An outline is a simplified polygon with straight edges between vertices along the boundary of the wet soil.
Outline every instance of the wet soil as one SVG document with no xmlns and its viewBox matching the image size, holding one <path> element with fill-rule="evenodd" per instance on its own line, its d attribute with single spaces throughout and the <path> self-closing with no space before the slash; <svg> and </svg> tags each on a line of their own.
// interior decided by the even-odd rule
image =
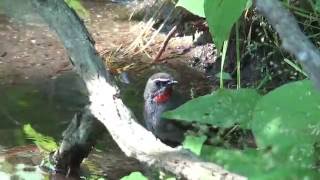
<svg viewBox="0 0 320 180">
<path fill-rule="evenodd" d="M 55 77 L 64 71 L 72 69 L 62 45 L 55 34 L 49 29 L 34 12 L 30 10 L 20 16 L 12 18 L 6 14 L 0 14 L 0 79 L 2 84 L 13 84 L 23 82 L 36 82 Z M 86 20 L 86 24 L 89 30 L 96 42 L 97 51 L 106 50 L 111 50 L 117 47 L 124 42 L 129 43 L 135 34 L 130 28 L 137 23 L 122 20 L 127 17 L 125 10 L 124 5 L 113 3 L 106 1 L 95 2 L 85 1 L 85 6 L 90 13 L 90 19 Z"/>
</svg>

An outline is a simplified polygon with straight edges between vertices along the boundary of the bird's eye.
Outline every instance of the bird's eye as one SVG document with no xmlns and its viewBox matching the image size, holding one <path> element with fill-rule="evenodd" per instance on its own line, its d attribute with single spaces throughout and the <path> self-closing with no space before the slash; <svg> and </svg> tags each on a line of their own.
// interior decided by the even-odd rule
<svg viewBox="0 0 320 180">
<path fill-rule="evenodd" d="M 162 82 L 161 81 L 157 81 L 155 82 L 158 87 L 162 86 Z"/>
<path fill-rule="evenodd" d="M 169 81 L 155 81 L 156 86 L 161 87 L 167 86 Z"/>
</svg>

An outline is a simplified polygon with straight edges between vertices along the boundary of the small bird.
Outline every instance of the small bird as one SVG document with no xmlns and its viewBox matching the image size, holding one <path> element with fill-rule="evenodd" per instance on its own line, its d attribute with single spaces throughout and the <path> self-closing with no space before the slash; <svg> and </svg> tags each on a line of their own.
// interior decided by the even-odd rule
<svg viewBox="0 0 320 180">
<path fill-rule="evenodd" d="M 162 113 L 169 110 L 176 108 L 178 104 L 174 97 L 175 96 L 173 90 L 173 85 L 177 83 L 171 75 L 167 73 L 161 72 L 162 73 L 157 73 L 153 75 L 148 79 L 144 92 L 144 118 L 146 125 L 147 129 L 152 132 L 155 136 L 165 143 L 171 146 L 176 146 L 182 143 L 184 138 L 184 134 L 185 130 L 181 127 L 180 127 L 178 123 L 170 120 L 166 120 L 161 117 Z"/>
</svg>

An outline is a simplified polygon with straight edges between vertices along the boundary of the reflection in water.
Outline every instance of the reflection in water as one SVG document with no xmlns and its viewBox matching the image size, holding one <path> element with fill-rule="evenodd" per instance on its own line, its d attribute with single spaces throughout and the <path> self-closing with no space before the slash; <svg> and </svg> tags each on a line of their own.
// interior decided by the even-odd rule
<svg viewBox="0 0 320 180">
<path fill-rule="evenodd" d="M 7 147 L 19 146 L 32 143 L 26 140 L 21 128 L 23 124 L 30 123 L 36 130 L 45 135 L 51 136 L 58 140 L 61 140 L 61 134 L 68 124 L 76 112 L 82 109 L 88 102 L 87 93 L 84 84 L 74 72 L 67 72 L 56 79 L 41 83 L 33 84 L 16 85 L 1 87 L 1 92 L 5 95 L 0 97 L 0 104 L 1 110 L 0 115 L 2 123 L 0 133 L 4 138 L 0 138 L 0 145 Z M 209 84 L 204 83 L 200 89 L 193 87 L 193 83 L 199 85 L 201 81 L 206 82 L 198 74 L 183 67 L 184 71 L 177 70 L 174 65 L 167 64 L 165 65 L 159 65 L 151 66 L 144 71 L 136 72 L 132 69 L 127 76 L 129 84 L 121 82 L 121 76 L 115 79 L 119 79 L 118 84 L 121 90 L 122 97 L 125 103 L 135 114 L 138 120 L 142 120 L 143 99 L 142 97 L 143 91 L 147 78 L 152 74 L 156 72 L 163 71 L 169 72 L 176 76 L 179 83 L 176 89 L 186 95 L 190 94 L 190 88 L 196 89 L 195 95 L 201 95 L 207 92 L 210 88 Z M 143 170 L 142 166 L 136 161 L 124 155 L 109 135 L 105 133 L 104 137 L 98 142 L 97 147 L 103 150 L 103 155 L 99 155 L 95 152 L 89 156 L 89 161 L 103 171 L 99 174 L 108 174 L 108 177 L 118 178 L 132 171 L 139 170 Z M 14 157 L 20 156 L 27 152 L 23 147 L 19 154 Z M 39 156 L 37 150 L 32 157 L 24 157 L 28 159 Z M 17 164 L 11 164 L 12 167 Z"/>
<path fill-rule="evenodd" d="M 66 126 L 75 112 L 82 108 L 88 101 L 83 91 L 84 87 L 78 77 L 73 73 L 68 73 L 55 80 L 40 83 L 32 84 L 8 85 L 0 87 L 1 94 L 0 99 L 0 114 L 1 126 L 0 133 L 4 139 L 10 140 L 6 142 L 3 140 L 0 141 L 0 146 L 9 147 L 26 144 L 22 135 L 22 126 L 25 124 L 30 124 L 41 133 L 50 135 L 56 138 L 60 137 L 62 131 Z"/>
<path fill-rule="evenodd" d="M 68 125 L 75 113 L 81 110 L 88 102 L 86 90 L 82 80 L 73 72 L 67 72 L 56 79 L 41 83 L 6 86 L 1 87 L 0 105 L 1 109 L 0 114 L 0 120 L 2 125 L 0 129 L 0 136 L 1 134 L 0 144 L 3 149 L 0 153 L 0 168 L 3 173 L 0 174 L 0 179 L 8 179 L 3 177 L 10 174 L 11 176 L 21 174 L 20 169 L 22 163 L 26 166 L 25 170 L 34 169 L 39 165 L 42 158 L 41 154 L 35 146 L 22 146 L 33 143 L 27 139 L 22 130 L 23 124 L 31 124 L 34 129 L 43 134 L 54 137 L 57 141 L 61 141 L 61 135 Z M 91 162 L 89 166 L 84 162 L 90 173 L 98 166 L 103 171 L 98 173 L 102 175 L 107 174 L 108 177 L 118 178 L 127 174 L 132 171 L 140 170 L 141 166 L 136 160 L 126 157 L 117 146 L 109 135 L 105 133 L 98 143 L 96 148 L 102 150 L 91 154 L 89 158 L 86 162 Z M 38 171 L 32 171 L 31 175 L 26 177 L 33 177 L 37 179 L 33 173 L 41 175 Z"/>
</svg>

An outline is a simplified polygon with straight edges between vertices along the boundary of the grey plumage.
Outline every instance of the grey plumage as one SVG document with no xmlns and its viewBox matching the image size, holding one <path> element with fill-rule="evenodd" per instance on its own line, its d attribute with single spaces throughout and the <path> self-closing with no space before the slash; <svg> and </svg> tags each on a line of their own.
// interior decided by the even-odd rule
<svg viewBox="0 0 320 180">
<path fill-rule="evenodd" d="M 153 133 L 157 137 L 163 141 L 171 144 L 175 144 L 175 145 L 179 144 L 183 141 L 184 135 L 184 130 L 179 127 L 175 122 L 161 118 L 162 113 L 166 111 L 171 110 L 177 107 L 174 101 L 175 101 L 173 97 L 169 97 L 167 101 L 160 103 L 155 101 L 155 96 L 159 94 L 159 93 L 163 93 L 164 90 L 168 88 L 172 88 L 172 85 L 176 83 L 174 79 L 170 74 L 166 73 L 157 73 L 152 75 L 147 82 L 144 93 L 144 117 L 147 129 Z"/>
</svg>

